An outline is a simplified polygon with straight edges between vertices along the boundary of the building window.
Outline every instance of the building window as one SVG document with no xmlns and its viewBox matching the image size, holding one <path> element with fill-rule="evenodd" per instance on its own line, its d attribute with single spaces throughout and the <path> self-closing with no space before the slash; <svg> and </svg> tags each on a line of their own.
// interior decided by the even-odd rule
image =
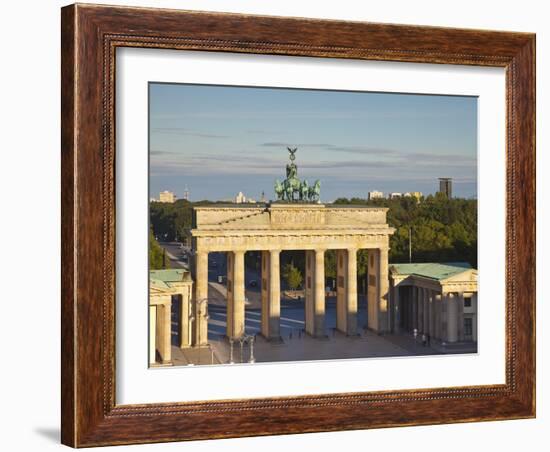
<svg viewBox="0 0 550 452">
<path fill-rule="evenodd" d="M 307 277 L 307 288 L 310 289 L 311 289 L 311 277 Z"/>
<path fill-rule="evenodd" d="M 340 288 L 344 288 L 344 278 L 343 276 L 339 276 L 338 279 L 338 287 Z"/>
<path fill-rule="evenodd" d="M 374 265 L 374 257 L 372 253 L 370 256 L 370 266 L 373 267 Z"/>
<path fill-rule="evenodd" d="M 464 318 L 464 335 L 467 337 L 472 337 L 473 335 L 473 319 L 468 317 Z"/>
<path fill-rule="evenodd" d="M 339 259 L 339 267 L 342 268 L 343 266 L 343 257 L 341 253 L 340 252 Z"/>
<path fill-rule="evenodd" d="M 375 275 L 369 275 L 368 279 L 370 287 L 371 286 L 376 286 L 376 279 Z"/>
<path fill-rule="evenodd" d="M 464 307 L 472 307 L 472 297 L 470 296 L 466 297 L 464 297 Z"/>
</svg>

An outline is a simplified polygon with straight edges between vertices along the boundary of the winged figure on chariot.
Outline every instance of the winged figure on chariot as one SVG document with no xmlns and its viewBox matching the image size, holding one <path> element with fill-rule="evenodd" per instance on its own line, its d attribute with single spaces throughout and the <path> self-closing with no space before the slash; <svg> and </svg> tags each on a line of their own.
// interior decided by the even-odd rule
<svg viewBox="0 0 550 452">
<path fill-rule="evenodd" d="M 294 202 L 320 202 L 320 181 L 317 179 L 313 185 L 309 185 L 306 179 L 302 181 L 298 178 L 298 168 L 294 161 L 296 158 L 297 147 L 293 148 L 287 147 L 289 154 L 290 163 L 286 164 L 286 179 L 283 181 L 276 180 L 274 188 L 276 194 L 279 201 Z"/>
</svg>

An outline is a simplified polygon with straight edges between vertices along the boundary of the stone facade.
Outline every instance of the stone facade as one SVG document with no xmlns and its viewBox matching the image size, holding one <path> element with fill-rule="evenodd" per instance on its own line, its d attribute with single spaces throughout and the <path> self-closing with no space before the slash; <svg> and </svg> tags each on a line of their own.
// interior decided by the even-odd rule
<svg viewBox="0 0 550 452">
<path fill-rule="evenodd" d="M 288 203 L 274 203 L 264 206 L 210 206 L 194 208 L 193 228 L 191 232 L 193 253 L 193 277 L 195 281 L 193 308 L 195 321 L 192 341 L 193 345 L 207 345 L 208 263 L 208 252 L 228 252 L 228 305 L 227 336 L 234 339 L 244 334 L 244 252 L 249 251 L 262 251 L 262 333 L 267 339 L 275 340 L 279 339 L 280 305 L 280 252 L 286 250 L 306 250 L 305 294 L 306 298 L 306 331 L 314 337 L 324 334 L 325 285 L 324 268 L 325 251 L 331 249 L 337 250 L 338 258 L 342 263 L 338 275 L 339 282 L 337 328 L 348 335 L 357 335 L 357 311 L 356 258 L 358 249 L 372 250 L 375 258 L 369 270 L 373 275 L 369 296 L 369 327 L 378 332 L 389 332 L 390 324 L 387 312 L 388 300 L 388 263 L 389 237 L 394 231 L 386 222 L 387 208 L 378 208 L 347 206 L 326 206 L 322 204 Z"/>
<path fill-rule="evenodd" d="M 149 283 L 149 365 L 160 364 L 171 364 L 172 360 L 171 351 L 171 343 L 172 331 L 171 322 L 173 313 L 177 313 L 179 329 L 178 333 L 180 348 L 189 347 L 192 342 L 192 307 L 193 285 L 188 271 L 177 269 L 172 270 L 154 270 L 150 272 Z"/>
<path fill-rule="evenodd" d="M 478 300 L 477 271 L 464 263 L 437 264 L 431 263 L 422 264 L 395 264 L 390 266 L 390 292 L 391 310 L 393 314 L 391 324 L 391 330 L 396 333 L 412 333 L 415 329 L 419 335 L 425 334 L 436 341 L 448 343 L 465 342 L 477 342 L 477 316 Z"/>
</svg>

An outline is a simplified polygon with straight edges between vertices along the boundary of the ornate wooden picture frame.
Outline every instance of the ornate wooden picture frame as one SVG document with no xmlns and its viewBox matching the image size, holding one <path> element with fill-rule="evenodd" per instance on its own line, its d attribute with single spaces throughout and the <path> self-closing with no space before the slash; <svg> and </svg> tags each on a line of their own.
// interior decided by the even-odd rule
<svg viewBox="0 0 550 452">
<path fill-rule="evenodd" d="M 62 8 L 62 382 L 62 443 L 75 447 L 188 440 L 492 420 L 535 417 L 535 38 L 534 34 L 290 18 L 153 9 L 78 5 Z M 196 402 L 175 401 L 161 404 L 119 405 L 115 403 L 115 110 L 115 50 L 120 47 L 134 47 L 354 59 L 502 67 L 506 72 L 506 382 L 500 385 L 458 387 Z"/>
</svg>

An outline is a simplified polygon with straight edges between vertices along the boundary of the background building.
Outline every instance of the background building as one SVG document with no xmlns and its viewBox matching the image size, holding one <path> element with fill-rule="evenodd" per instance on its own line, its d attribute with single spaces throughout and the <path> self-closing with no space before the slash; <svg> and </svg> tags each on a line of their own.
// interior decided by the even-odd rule
<svg viewBox="0 0 550 452">
<path fill-rule="evenodd" d="M 472 268 L 468 263 L 459 262 L 446 264 L 434 263 L 390 264 L 389 268 L 391 305 L 393 316 L 391 328 L 393 332 L 398 332 L 414 334 L 415 329 L 418 335 L 428 334 L 432 342 L 447 344 L 477 342 L 477 309 L 478 305 L 477 290 L 477 270 Z"/>
<path fill-rule="evenodd" d="M 384 197 L 384 196 L 383 192 L 378 191 L 374 190 L 376 191 L 372 191 L 368 192 L 368 199 L 370 200 L 375 199 L 379 199 Z"/>
<path fill-rule="evenodd" d="M 239 192 L 235 197 L 235 198 L 234 202 L 238 204 L 245 203 L 246 201 L 246 196 L 241 192 Z"/>
<path fill-rule="evenodd" d="M 149 365 L 156 365 L 161 364 L 168 365 L 172 364 L 172 336 L 177 336 L 179 347 L 184 348 L 190 346 L 191 340 L 190 320 L 192 317 L 191 304 L 193 284 L 189 272 L 181 269 L 168 269 L 164 270 L 150 270 L 149 291 Z M 173 331 L 172 320 L 175 316 L 178 330 Z"/>
<path fill-rule="evenodd" d="M 439 192 L 445 194 L 449 200 L 452 198 L 452 178 L 439 178 L 439 183 L 440 185 Z"/>
<path fill-rule="evenodd" d="M 398 192 L 391 192 L 393 193 L 389 193 L 388 198 L 391 199 L 398 198 L 402 197 L 402 193 Z"/>
<path fill-rule="evenodd" d="M 159 193 L 159 202 L 168 203 L 174 203 L 176 199 L 176 197 L 174 193 L 166 190 Z"/>
</svg>

